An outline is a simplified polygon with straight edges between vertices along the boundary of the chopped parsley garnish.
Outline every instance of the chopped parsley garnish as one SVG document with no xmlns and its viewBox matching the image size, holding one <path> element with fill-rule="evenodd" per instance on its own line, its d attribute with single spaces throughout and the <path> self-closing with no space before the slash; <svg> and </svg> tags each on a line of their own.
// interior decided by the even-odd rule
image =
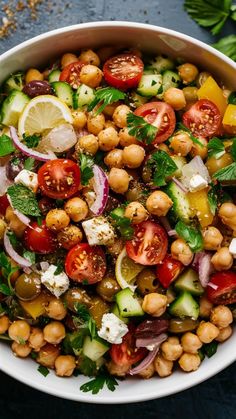
<svg viewBox="0 0 236 419">
<path fill-rule="evenodd" d="M 87 322 L 90 318 L 91 317 L 89 312 L 86 306 L 83 304 L 76 302 L 74 306 L 75 309 L 77 314 L 83 321 Z"/>
<path fill-rule="evenodd" d="M 96 375 L 97 373 L 97 367 L 96 362 L 93 361 L 84 355 L 81 355 L 79 358 L 78 366 L 81 373 L 85 375 L 90 377 Z"/>
<path fill-rule="evenodd" d="M 146 143 L 147 144 L 151 144 L 152 142 L 155 138 L 158 131 L 157 127 L 153 125 L 148 123 L 143 117 L 136 115 L 130 112 L 127 116 L 127 123 L 128 131 L 130 135 L 135 137 L 138 140 Z"/>
<path fill-rule="evenodd" d="M 12 267 L 10 261 L 4 252 L 1 252 L 0 255 L 0 264 L 1 270 L 3 277 L 7 280 L 8 284 L 8 285 L 3 282 L 1 278 L 0 279 L 0 292 L 5 295 L 9 296 L 14 294 L 14 291 L 11 285 L 10 278 L 11 280 L 11 275 L 19 269 L 16 267 Z"/>
<path fill-rule="evenodd" d="M 229 104 L 233 104 L 236 105 L 236 92 L 231 92 L 228 98 L 228 102 Z M 236 44 L 236 37 L 235 35 L 235 41 L 234 41 Z M 235 62 L 236 60 L 236 55 L 235 57 Z M 236 47 L 235 50 L 236 52 Z"/>
<path fill-rule="evenodd" d="M 40 372 L 44 377 L 48 377 L 47 376 L 49 373 L 49 369 L 46 367 L 41 365 L 37 368 L 38 372 Z"/>
<path fill-rule="evenodd" d="M 233 60 L 236 61 L 236 35 L 230 35 L 220 39 L 220 40 L 212 45 L 215 48 L 221 52 L 226 55 Z M 236 100 L 234 96 L 234 100 L 232 103 L 232 96 L 231 98 L 231 102 L 228 103 L 231 103 L 236 104 Z M 235 21 L 236 19 L 236 11 L 235 13 Z"/>
<path fill-rule="evenodd" d="M 55 269 L 54 275 L 58 275 L 62 273 L 64 271 L 64 267 L 63 263 L 58 263 L 57 266 L 56 271 Z"/>
<path fill-rule="evenodd" d="M 193 142 L 193 143 L 197 144 L 201 147 L 205 147 L 204 146 L 193 134 L 192 131 L 183 124 L 180 122 L 177 123 L 177 128 L 188 133 L 190 138 Z"/>
<path fill-rule="evenodd" d="M 104 88 L 98 89 L 95 93 L 95 97 L 92 101 L 88 106 L 88 110 L 89 112 L 93 110 L 99 103 L 100 106 L 96 109 L 96 114 L 100 114 L 104 110 L 106 106 L 111 104 L 120 100 L 124 100 L 126 96 L 125 93 L 119 90 L 112 87 L 106 87 Z"/>
<path fill-rule="evenodd" d="M 219 170 L 213 174 L 213 178 L 214 178 L 221 182 L 230 181 L 235 181 L 236 179 L 236 162 L 234 162 L 229 165 Z"/>
<path fill-rule="evenodd" d="M 208 200 L 209 205 L 211 213 L 214 215 L 215 215 L 218 203 L 218 194 L 217 187 L 213 185 L 212 185 L 210 190 L 209 190 L 207 194 Z"/>
<path fill-rule="evenodd" d="M 32 136 L 26 136 L 24 133 L 23 136 L 23 140 L 27 147 L 32 148 L 33 148 L 37 147 L 41 139 L 41 136 L 36 134 L 30 135 Z"/>
<path fill-rule="evenodd" d="M 147 165 L 152 169 L 153 173 L 153 184 L 156 186 L 162 186 L 166 185 L 166 178 L 174 174 L 177 169 L 177 166 L 173 159 L 164 151 L 160 150 L 155 152 L 154 152 L 148 160 Z"/>
<path fill-rule="evenodd" d="M 217 160 L 225 154 L 225 148 L 223 143 L 219 138 L 215 137 L 209 141 L 207 146 L 208 148 L 208 156 L 211 157 L 215 157 Z"/>
<path fill-rule="evenodd" d="M 94 164 L 93 158 L 92 157 L 81 153 L 79 156 L 79 164 L 81 172 L 81 184 L 84 186 L 88 185 L 89 182 L 92 177 L 94 176 L 92 168 Z"/>
<path fill-rule="evenodd" d="M 109 390 L 113 392 L 119 384 L 118 383 L 116 379 L 112 376 L 104 373 L 99 375 L 90 381 L 84 384 L 80 387 L 80 390 L 84 392 L 92 392 L 92 394 L 97 394 L 106 385 Z"/>
<path fill-rule="evenodd" d="M 8 155 L 15 151 L 15 147 L 14 146 L 11 138 L 7 135 L 4 134 L 0 136 L 0 157 L 3 157 Z"/>
<path fill-rule="evenodd" d="M 195 253 L 201 251 L 203 248 L 203 238 L 201 233 L 197 228 L 190 226 L 186 225 L 183 221 L 178 221 L 177 225 L 176 223 L 175 229 L 177 233 L 189 246 L 191 250 Z"/>
<path fill-rule="evenodd" d="M 114 227 L 118 230 L 121 236 L 127 240 L 131 240 L 133 236 L 134 232 L 134 230 L 131 224 L 131 220 L 129 218 L 124 216 L 124 209 L 123 207 L 119 207 L 109 213 L 113 221 L 113 223 Z"/>
<path fill-rule="evenodd" d="M 204 355 L 205 355 L 209 358 L 213 356 L 217 351 L 218 347 L 218 342 L 214 341 L 211 342 L 207 344 L 204 344 L 202 348 L 201 349 Z"/>
<path fill-rule="evenodd" d="M 33 216 L 37 217 L 41 215 L 41 214 L 35 194 L 28 188 L 26 186 L 19 184 L 14 184 L 7 189 L 7 193 L 10 197 L 12 204 L 13 208 L 16 209 L 22 213 L 26 215 Z"/>
<path fill-rule="evenodd" d="M 19 245 L 19 242 L 14 232 L 13 232 L 9 230 L 8 232 L 7 230 L 7 235 L 9 239 L 12 246 L 15 247 Z"/>
<path fill-rule="evenodd" d="M 29 157 L 25 160 L 24 165 L 24 169 L 31 171 L 34 168 L 35 160 L 34 158 Z"/>
</svg>

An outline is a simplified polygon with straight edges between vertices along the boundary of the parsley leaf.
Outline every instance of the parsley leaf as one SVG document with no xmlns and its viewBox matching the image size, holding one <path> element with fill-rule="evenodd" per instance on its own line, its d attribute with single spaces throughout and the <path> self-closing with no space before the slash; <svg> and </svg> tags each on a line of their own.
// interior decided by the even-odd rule
<svg viewBox="0 0 236 419">
<path fill-rule="evenodd" d="M 183 124 L 180 122 L 177 123 L 177 128 L 188 133 L 190 138 L 193 142 L 194 143 L 198 144 L 200 147 L 204 147 L 204 145 L 193 135 L 192 131 Z"/>
<path fill-rule="evenodd" d="M 25 160 L 24 165 L 24 169 L 29 170 L 31 171 L 34 167 L 35 161 L 35 159 L 31 157 L 29 157 Z"/>
<path fill-rule="evenodd" d="M 228 104 L 232 104 L 236 105 L 236 92 L 231 92 L 228 98 Z"/>
<path fill-rule="evenodd" d="M 41 139 L 41 136 L 36 134 L 30 135 L 32 136 L 26 136 L 24 133 L 23 135 L 23 141 L 25 142 L 26 146 L 30 148 L 34 148 L 37 147 Z"/>
<path fill-rule="evenodd" d="M 13 295 L 13 293 L 7 285 L 3 283 L 0 283 L 0 293 L 5 294 L 3 295 L 9 296 Z"/>
<path fill-rule="evenodd" d="M 48 368 L 44 366 L 40 365 L 37 369 L 39 373 L 40 372 L 44 377 L 48 377 L 46 376 L 50 373 Z"/>
<path fill-rule="evenodd" d="M 212 185 L 210 190 L 208 191 L 207 198 L 208 196 L 208 201 L 211 213 L 214 215 L 215 215 L 218 203 L 218 195 L 217 190 L 218 188 L 214 185 Z"/>
<path fill-rule="evenodd" d="M 235 181 L 236 179 L 236 162 L 234 162 L 229 165 L 219 170 L 213 174 L 213 178 L 214 178 L 221 182 L 228 181 Z"/>
<path fill-rule="evenodd" d="M 117 385 L 118 387 L 118 383 L 114 377 L 110 375 L 103 373 L 92 380 L 84 384 L 80 387 L 80 391 L 87 392 L 91 391 L 93 393 L 91 394 L 96 394 L 101 390 L 102 390 L 105 384 L 109 390 L 113 392 L 116 388 Z"/>
<path fill-rule="evenodd" d="M 127 217 L 124 216 L 124 208 L 120 207 L 119 207 L 114 210 L 110 212 L 110 215 L 113 220 L 113 224 L 116 229 L 118 230 L 122 237 L 123 237 L 127 240 L 130 240 L 133 236 L 134 230 L 131 224 L 131 220 Z"/>
<path fill-rule="evenodd" d="M 94 164 L 93 158 L 84 154 L 81 153 L 79 156 L 79 164 L 81 172 L 81 182 L 83 186 L 89 185 L 88 184 L 90 179 L 94 176 L 93 172 L 92 167 Z"/>
<path fill-rule="evenodd" d="M 96 375 L 97 371 L 97 367 L 96 362 L 93 361 L 89 358 L 84 355 L 83 355 L 79 357 L 78 366 L 80 372 L 86 376 L 91 376 L 89 377 Z"/>
<path fill-rule="evenodd" d="M 213 156 L 217 159 L 218 159 L 223 156 L 223 155 L 225 152 L 224 144 L 223 143 L 219 138 L 215 137 L 213 137 L 208 143 L 207 148 L 208 146 L 208 157 L 212 157 Z"/>
<path fill-rule="evenodd" d="M 86 306 L 83 304 L 76 302 L 74 306 L 75 310 L 78 315 L 83 321 L 87 322 L 90 318 L 91 317 L 89 312 Z"/>
<path fill-rule="evenodd" d="M 173 159 L 164 151 L 160 150 L 158 151 L 153 153 L 147 163 L 149 167 L 153 170 L 154 174 L 153 175 L 153 181 L 154 185 L 158 186 L 162 186 L 166 185 L 166 179 L 167 177 L 172 175 L 177 170 L 177 166 Z"/>
<path fill-rule="evenodd" d="M 7 285 L 0 280 L 0 292 L 1 292 L 5 295 L 13 295 L 14 293 L 14 291 L 11 285 L 10 280 L 12 274 L 18 270 L 18 268 L 16 267 L 12 267 L 12 266 L 8 258 L 4 252 L 1 252 L 0 255 L 0 265 L 3 277 L 8 281 L 8 285 Z"/>
<path fill-rule="evenodd" d="M 201 349 L 205 355 L 209 358 L 213 356 L 217 351 L 218 347 L 218 342 L 214 341 L 211 342 L 207 344 L 204 344 L 202 348 Z"/>
<path fill-rule="evenodd" d="M 56 270 L 54 271 L 54 275 L 58 275 L 64 271 L 64 267 L 63 263 L 58 263 Z"/>
<path fill-rule="evenodd" d="M 233 60 L 236 61 L 236 35 L 230 35 L 220 39 L 220 40 L 212 45 L 215 48 Z"/>
<path fill-rule="evenodd" d="M 41 215 L 37 200 L 34 193 L 28 188 L 26 186 L 19 184 L 14 184 L 7 189 L 7 193 L 10 197 L 12 204 L 13 208 L 16 209 L 22 213 L 26 215 L 29 215 L 37 217 Z"/>
<path fill-rule="evenodd" d="M 87 109 L 89 112 L 93 110 L 99 103 L 100 105 L 98 109 L 97 108 L 96 114 L 100 114 L 104 109 L 107 105 L 111 104 L 120 100 L 124 100 L 126 96 L 125 93 L 119 90 L 112 87 L 107 87 L 99 89 L 95 92 L 95 97 L 91 103 L 89 104 Z"/>
<path fill-rule="evenodd" d="M 201 232 L 196 228 L 187 225 L 182 221 L 178 221 L 177 225 L 176 223 L 175 229 L 178 235 L 184 240 L 185 240 L 193 252 L 198 252 L 202 250 L 203 248 L 203 240 Z"/>
<path fill-rule="evenodd" d="M 212 35 L 215 35 L 219 33 L 227 20 L 231 13 L 231 8 L 232 0 L 185 0 L 184 7 L 193 20 L 195 20 L 200 26 L 205 27 L 211 28 Z"/>
<path fill-rule="evenodd" d="M 14 232 L 13 232 L 9 230 L 8 232 L 7 230 L 7 235 L 9 239 L 12 246 L 15 247 L 19 245 L 19 242 Z"/>
<path fill-rule="evenodd" d="M 36 260 L 36 254 L 33 252 L 26 250 L 24 250 L 23 255 L 23 257 L 29 261 L 29 263 L 30 261 L 32 265 L 35 264 Z"/>
<path fill-rule="evenodd" d="M 8 155 L 15 151 L 15 147 L 14 146 L 11 138 L 7 135 L 4 134 L 0 136 L 0 157 L 3 157 Z"/>
<path fill-rule="evenodd" d="M 131 112 L 127 115 L 127 123 L 128 131 L 130 135 L 135 137 L 138 141 L 146 142 L 146 144 L 151 144 L 152 142 L 155 138 L 158 131 L 157 127 L 153 125 L 148 123 L 143 117 L 136 115 Z"/>
</svg>

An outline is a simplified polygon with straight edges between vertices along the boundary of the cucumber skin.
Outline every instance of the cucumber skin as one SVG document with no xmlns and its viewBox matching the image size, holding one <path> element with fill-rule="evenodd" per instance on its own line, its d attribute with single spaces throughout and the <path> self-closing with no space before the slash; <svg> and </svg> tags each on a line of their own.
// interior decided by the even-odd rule
<svg viewBox="0 0 236 419">
<path fill-rule="evenodd" d="M 189 292 L 193 295 L 195 296 L 199 296 L 203 294 L 204 290 L 201 285 L 197 274 L 193 269 L 189 268 L 179 275 L 178 279 L 174 282 L 174 285 L 177 291 L 185 291 Z M 196 282 L 196 286 L 194 285 Z"/>
<path fill-rule="evenodd" d="M 99 359 L 109 350 L 110 346 L 111 345 L 107 344 L 98 338 L 99 339 L 92 339 L 88 336 L 87 336 L 84 341 L 83 348 L 83 354 L 90 359 L 95 362 Z"/>
<path fill-rule="evenodd" d="M 192 219 L 193 215 L 188 199 L 185 193 L 172 181 L 162 190 L 171 198 L 172 202 L 173 200 L 173 205 L 169 211 L 168 216 L 170 217 L 171 221 L 175 223 L 179 220 L 181 220 L 187 224 L 190 224 Z"/>
<path fill-rule="evenodd" d="M 52 70 L 49 75 L 48 78 L 49 83 L 51 83 L 59 81 L 60 75 L 61 74 L 60 70 L 55 70 L 57 69 L 53 70 Z"/>
<path fill-rule="evenodd" d="M 122 317 L 129 317 L 142 316 L 145 314 L 144 313 L 141 306 L 139 302 L 135 297 L 134 293 L 128 288 L 125 288 L 117 293 L 115 296 L 115 299 L 120 313 Z"/>
<path fill-rule="evenodd" d="M 56 82 L 52 82 L 51 84 L 55 93 L 57 97 L 70 107 L 74 106 L 73 105 L 73 91 L 71 87 L 68 83 L 60 81 L 54 81 Z"/>
<path fill-rule="evenodd" d="M 192 318 L 193 320 L 197 320 L 199 316 L 199 305 L 197 302 L 193 297 L 188 291 L 184 291 L 170 304 L 169 309 L 169 313 L 174 316 L 177 317 L 183 318 L 188 317 Z M 181 304 L 186 303 L 184 300 L 186 300 L 190 306 L 191 305 L 193 306 L 188 310 L 184 309 L 183 306 L 181 309 Z"/>
<path fill-rule="evenodd" d="M 30 100 L 30 98 L 22 92 L 18 90 L 12 90 L 8 97 L 3 101 L 0 113 L 0 122 L 4 125 L 12 125 L 16 127 L 17 125 L 20 114 L 23 110 L 25 106 Z M 9 117 L 10 113 L 11 105 L 13 105 L 14 101 L 18 99 L 20 103 L 21 102 L 17 111 L 14 112 L 15 114 L 12 121 L 11 119 L 9 122 Z"/>
<path fill-rule="evenodd" d="M 162 81 L 162 76 L 158 74 L 144 74 L 141 79 L 137 88 L 137 93 L 141 96 L 145 97 L 149 97 L 156 96 L 161 87 Z M 154 85 L 150 84 L 150 80 L 155 83 Z"/>
<path fill-rule="evenodd" d="M 84 84 L 81 84 L 78 88 L 76 92 L 73 92 L 73 109 L 83 108 L 90 104 L 94 98 L 94 90 L 88 86 Z M 87 89 L 87 97 L 85 101 L 84 95 L 85 97 L 85 93 L 81 92 L 82 89 Z"/>
</svg>

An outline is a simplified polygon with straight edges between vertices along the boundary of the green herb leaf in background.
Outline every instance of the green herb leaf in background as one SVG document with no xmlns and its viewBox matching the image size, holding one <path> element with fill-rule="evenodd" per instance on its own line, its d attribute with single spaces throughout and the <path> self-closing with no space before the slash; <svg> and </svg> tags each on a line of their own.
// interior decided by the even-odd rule
<svg viewBox="0 0 236 419">
<path fill-rule="evenodd" d="M 164 151 L 160 150 L 155 152 L 154 152 L 149 159 L 148 158 L 147 164 L 153 171 L 153 181 L 154 185 L 158 186 L 162 186 L 166 185 L 166 178 L 174 174 L 177 169 L 177 166 L 173 159 Z"/>
<path fill-rule="evenodd" d="M 89 112 L 93 110 L 99 103 L 100 105 L 98 109 L 97 108 L 96 114 L 100 114 L 104 109 L 107 105 L 114 103 L 120 100 L 124 100 L 126 95 L 125 94 L 125 93 L 119 90 L 112 87 L 107 87 L 96 90 L 95 95 L 95 97 L 91 103 L 89 104 L 88 109 Z"/>
<path fill-rule="evenodd" d="M 223 156 L 224 153 L 225 155 L 225 148 L 223 143 L 219 138 L 215 137 L 209 141 L 207 146 L 208 148 L 208 157 L 212 157 L 213 156 L 217 159 L 218 159 Z"/>
<path fill-rule="evenodd" d="M 7 135 L 4 134 L 0 136 L 0 157 L 3 157 L 8 155 L 15 151 L 15 147 L 14 146 L 11 138 Z"/>
<path fill-rule="evenodd" d="M 41 214 L 35 194 L 28 188 L 26 186 L 19 184 L 14 184 L 7 189 L 7 193 L 10 197 L 13 208 L 16 209 L 22 213 L 26 215 L 33 216 L 37 217 L 41 215 Z"/>
<path fill-rule="evenodd" d="M 182 239 L 186 241 L 190 248 L 194 253 L 201 251 L 203 248 L 203 238 L 201 233 L 197 228 L 186 225 L 183 221 L 178 221 L 178 222 L 175 227 L 175 229 L 177 233 Z"/>
<path fill-rule="evenodd" d="M 230 35 L 223 38 L 222 38 L 217 42 L 212 45 L 215 48 L 233 60 L 236 61 L 236 35 Z"/>
<path fill-rule="evenodd" d="M 130 112 L 127 116 L 127 123 L 128 131 L 130 135 L 135 137 L 138 140 L 144 142 L 149 145 L 155 138 L 158 131 L 157 127 L 149 123 L 142 117 L 134 114 L 135 113 Z"/>
</svg>

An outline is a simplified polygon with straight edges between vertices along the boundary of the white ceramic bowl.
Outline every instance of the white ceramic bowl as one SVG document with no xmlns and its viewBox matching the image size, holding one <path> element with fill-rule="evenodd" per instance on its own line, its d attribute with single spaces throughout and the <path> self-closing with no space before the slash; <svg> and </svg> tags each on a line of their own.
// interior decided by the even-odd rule
<svg viewBox="0 0 236 419">
<path fill-rule="evenodd" d="M 151 53 L 161 53 L 176 57 L 182 57 L 188 61 L 196 63 L 198 67 L 211 72 L 220 79 L 230 88 L 236 90 L 236 64 L 228 58 L 202 42 L 180 33 L 164 28 L 144 24 L 124 22 L 100 22 L 82 24 L 60 29 L 38 36 L 15 47 L 0 57 L 0 83 L 10 73 L 20 69 L 42 65 L 50 59 L 68 51 L 78 50 L 82 48 L 97 47 L 104 45 L 115 45 L 134 46 Z M 177 371 L 168 378 L 160 379 L 156 377 L 146 381 L 139 379 L 129 379 L 122 381 L 114 393 L 105 389 L 96 395 L 80 392 L 80 385 L 88 380 L 88 378 L 75 377 L 67 379 L 58 378 L 52 371 L 45 379 L 37 370 L 37 364 L 30 360 L 24 360 L 14 357 L 10 349 L 0 342 L 0 369 L 16 379 L 30 386 L 47 393 L 72 400 L 96 403 L 124 403 L 135 402 L 158 398 L 175 393 L 193 386 L 207 379 L 220 371 L 236 360 L 236 333 L 226 342 L 220 346 L 215 356 L 205 360 L 197 371 L 189 374 Z"/>
</svg>

